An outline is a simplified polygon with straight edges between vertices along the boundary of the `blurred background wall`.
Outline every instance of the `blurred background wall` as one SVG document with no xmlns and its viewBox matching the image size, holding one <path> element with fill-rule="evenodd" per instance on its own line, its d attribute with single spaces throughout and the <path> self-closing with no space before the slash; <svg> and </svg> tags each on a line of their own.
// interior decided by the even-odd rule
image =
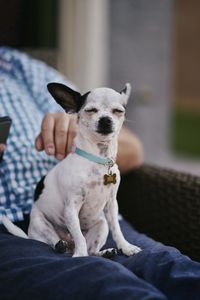
<svg viewBox="0 0 200 300">
<path fill-rule="evenodd" d="M 119 89 L 124 82 L 130 81 L 133 87 L 133 94 L 128 107 L 127 118 L 129 121 L 125 124 L 137 133 L 140 137 L 143 143 L 145 151 L 145 160 L 160 163 L 165 159 L 169 141 L 168 136 L 169 113 L 171 104 L 170 72 L 171 68 L 171 51 L 172 41 L 171 37 L 172 7 L 172 1 L 168 0 L 164 1 L 156 0 L 149 1 L 145 0 L 124 1 L 116 0 L 110 0 L 110 79 L 111 85 Z"/>
<path fill-rule="evenodd" d="M 66 75 L 70 80 L 74 81 L 79 89 L 84 92 L 94 87 L 106 85 L 121 90 L 125 82 L 130 82 L 134 88 L 128 107 L 126 125 L 138 135 L 143 142 L 145 153 L 145 161 L 195 173 L 200 175 L 200 78 L 199 74 L 200 60 L 200 43 L 198 37 L 200 26 L 200 2 L 195 0 L 85 0 L 0 0 L 0 45 L 7 45 L 21 49 L 45 61 Z"/>
</svg>

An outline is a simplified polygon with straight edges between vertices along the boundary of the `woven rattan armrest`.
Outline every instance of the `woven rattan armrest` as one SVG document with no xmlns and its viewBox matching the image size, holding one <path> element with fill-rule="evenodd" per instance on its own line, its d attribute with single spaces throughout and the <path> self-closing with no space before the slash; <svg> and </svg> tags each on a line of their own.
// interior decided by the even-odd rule
<svg viewBox="0 0 200 300">
<path fill-rule="evenodd" d="M 200 261 L 200 177 L 172 170 L 150 165 L 143 165 L 142 167 L 127 174 L 122 176 L 122 179 L 118 194 L 118 200 L 121 213 L 136 229 L 163 243 L 176 247 L 183 253 L 190 256 L 192 258 Z"/>
</svg>

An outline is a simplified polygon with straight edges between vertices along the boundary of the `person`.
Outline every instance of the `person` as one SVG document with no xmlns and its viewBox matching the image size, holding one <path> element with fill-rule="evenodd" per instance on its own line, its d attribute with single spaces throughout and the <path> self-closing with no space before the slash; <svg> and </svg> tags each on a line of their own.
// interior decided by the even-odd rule
<svg viewBox="0 0 200 300">
<path fill-rule="evenodd" d="M 94 256 L 74 258 L 66 254 L 58 254 L 46 244 L 35 240 L 18 238 L 9 234 L 4 227 L 0 224 L 0 291 L 1 299 L 73 299 L 77 300 L 120 299 L 155 299 L 200 299 L 200 264 L 181 254 L 177 249 L 163 245 L 136 231 L 122 218 L 120 224 L 124 235 L 128 241 L 142 248 L 142 252 L 130 257 L 118 255 L 111 260 Z M 13 49 L 2 47 L 0 51 L 0 112 L 1 116 L 9 115 L 13 122 L 7 142 L 7 146 L 1 145 L 0 150 L 4 155 L 0 165 L 0 222 L 2 216 L 6 215 L 25 231 L 27 231 L 29 215 L 33 201 L 33 195 L 36 184 L 58 161 L 63 159 L 69 152 L 77 131 L 76 116 L 68 115 L 62 111 L 48 94 L 46 90 L 46 83 L 53 81 L 63 82 L 73 87 L 74 86 L 54 70 L 42 63 L 31 58 L 25 54 Z M 117 161 L 122 173 L 142 165 L 143 153 L 140 141 L 127 129 L 123 128 L 119 137 L 119 151 Z M 114 247 L 114 243 L 111 236 L 109 235 L 105 248 Z"/>
</svg>

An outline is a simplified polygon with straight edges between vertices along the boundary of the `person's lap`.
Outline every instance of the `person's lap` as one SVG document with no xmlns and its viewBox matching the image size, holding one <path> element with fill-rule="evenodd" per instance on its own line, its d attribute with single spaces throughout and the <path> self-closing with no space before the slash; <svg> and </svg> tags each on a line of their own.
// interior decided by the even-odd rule
<svg viewBox="0 0 200 300">
<path fill-rule="evenodd" d="M 139 233 L 133 229 L 127 222 L 123 222 L 122 230 L 128 241 L 135 244 L 144 250 L 134 256 L 129 257 L 119 256 L 114 259 L 119 262 L 128 269 L 135 273 L 139 277 L 150 283 L 164 293 L 170 299 L 200 299 L 200 263 L 193 261 L 188 257 L 183 255 L 176 249 L 172 247 L 166 246 L 149 238 L 145 235 Z"/>
<path fill-rule="evenodd" d="M 171 299 L 197 299 L 200 294 L 200 264 L 192 261 L 173 248 L 164 246 L 135 231 L 123 220 L 121 224 L 125 237 L 131 242 L 143 248 L 143 251 L 132 257 L 118 256 L 111 260 L 95 257 L 72 258 L 64 254 L 58 254 L 46 244 L 37 241 L 18 238 L 10 235 L 1 227 L 0 232 L 0 256 L 1 260 L 0 277 L 0 287 L 1 299 L 100 299 L 146 299 L 166 299 L 164 294 Z M 106 247 L 114 246 L 112 239 L 109 235 Z"/>
<path fill-rule="evenodd" d="M 139 278 L 126 268 L 120 264 L 107 259 L 96 257 L 90 257 L 72 258 L 64 254 L 58 254 L 46 244 L 37 241 L 18 238 L 10 235 L 4 231 L 4 233 L 1 226 L 0 243 L 0 255 L 1 259 L 0 280 L 0 287 L 1 299 L 78 299 L 92 299 L 116 299 L 166 299 L 163 295 L 152 286 Z"/>
</svg>

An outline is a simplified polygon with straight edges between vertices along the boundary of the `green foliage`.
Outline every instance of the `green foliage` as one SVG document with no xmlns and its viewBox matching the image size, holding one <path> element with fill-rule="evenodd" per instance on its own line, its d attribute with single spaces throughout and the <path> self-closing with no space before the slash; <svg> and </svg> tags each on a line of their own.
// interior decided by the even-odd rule
<svg viewBox="0 0 200 300">
<path fill-rule="evenodd" d="M 178 108 L 176 108 L 173 114 L 172 121 L 172 126 L 171 130 L 172 136 L 172 145 L 173 149 L 176 154 L 185 155 L 193 157 L 200 157 L 200 111 L 190 111 Z"/>
</svg>

